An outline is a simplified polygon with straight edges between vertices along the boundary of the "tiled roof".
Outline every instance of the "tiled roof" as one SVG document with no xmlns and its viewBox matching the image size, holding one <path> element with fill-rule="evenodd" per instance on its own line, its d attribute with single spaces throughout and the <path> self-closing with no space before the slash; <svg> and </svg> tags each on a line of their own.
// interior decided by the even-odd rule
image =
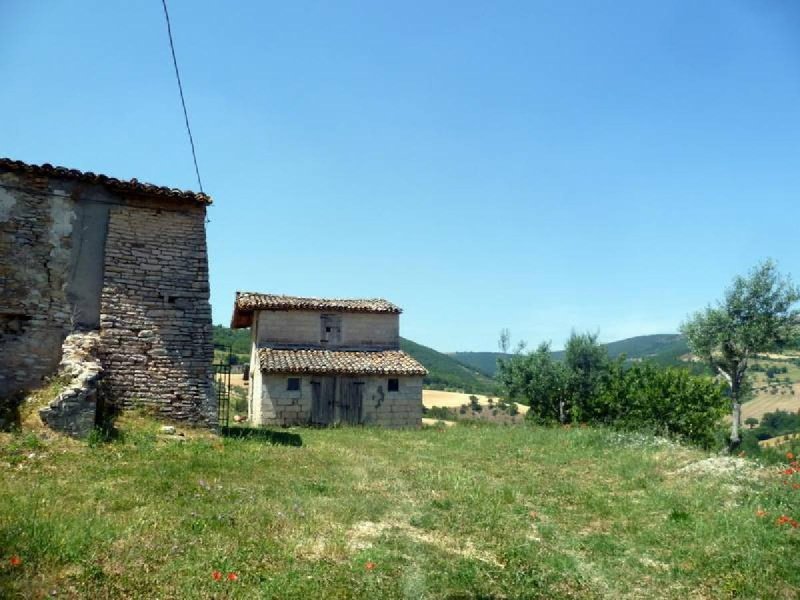
<svg viewBox="0 0 800 600">
<path fill-rule="evenodd" d="M 294 310 L 390 313 L 398 314 L 403 311 L 394 304 L 382 299 L 329 299 L 243 292 L 237 292 L 232 321 L 232 327 L 248 327 L 252 320 L 252 311 L 257 310 Z"/>
<path fill-rule="evenodd" d="M 260 348 L 258 352 L 261 371 L 272 373 L 344 374 L 359 375 L 412 375 L 425 376 L 428 372 L 420 363 L 400 350 L 386 351 L 360 351 L 302 350 L 283 350 L 267 348 Z"/>
<path fill-rule="evenodd" d="M 209 195 L 140 182 L 136 179 L 122 180 L 100 174 L 53 166 L 49 164 L 35 165 L 0 157 L 0 170 L 4 170 L 36 176 L 54 177 L 101 185 L 116 191 L 130 192 L 154 196 L 158 196 L 168 199 L 178 199 L 194 201 L 204 204 L 211 204 L 212 200 Z"/>
</svg>

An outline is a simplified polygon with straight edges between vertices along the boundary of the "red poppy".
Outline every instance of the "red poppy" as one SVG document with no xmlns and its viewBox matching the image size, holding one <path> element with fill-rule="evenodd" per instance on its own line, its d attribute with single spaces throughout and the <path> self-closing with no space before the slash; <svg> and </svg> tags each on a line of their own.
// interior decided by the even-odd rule
<svg viewBox="0 0 800 600">
<path fill-rule="evenodd" d="M 794 469 L 790 468 L 788 468 L 782 472 L 786 475 L 790 475 L 794 473 Z"/>
<path fill-rule="evenodd" d="M 370 571 L 374 569 L 375 567 L 375 563 L 370 561 L 365 564 L 365 568 Z"/>
<path fill-rule="evenodd" d="M 222 574 L 220 571 L 216 570 L 215 569 L 212 573 L 212 578 L 216 581 L 220 581 L 222 578 Z"/>
<path fill-rule="evenodd" d="M 793 460 L 794 458 L 794 454 L 791 452 L 787 452 L 786 454 L 786 458 L 789 460 Z"/>
<path fill-rule="evenodd" d="M 11 556 L 10 561 L 9 561 L 12 567 L 16 567 L 21 565 L 22 561 L 19 556 L 15 555 Z"/>
<path fill-rule="evenodd" d="M 238 576 L 236 573 L 232 572 L 231 572 L 227 574 L 227 577 L 228 581 L 236 581 L 238 580 Z"/>
</svg>

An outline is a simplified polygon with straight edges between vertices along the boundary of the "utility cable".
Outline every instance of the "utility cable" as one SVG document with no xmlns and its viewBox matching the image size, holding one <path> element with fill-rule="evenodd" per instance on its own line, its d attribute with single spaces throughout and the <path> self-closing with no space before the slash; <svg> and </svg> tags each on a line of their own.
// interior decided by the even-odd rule
<svg viewBox="0 0 800 600">
<path fill-rule="evenodd" d="M 191 130 L 180 76 L 176 56 L 166 0 L 162 0 L 163 7 L 165 16 L 170 47 L 177 81 L 185 120 L 185 124 L 189 138 L 194 165 L 200 192 L 204 193 L 197 161 L 195 146 Z"/>
</svg>

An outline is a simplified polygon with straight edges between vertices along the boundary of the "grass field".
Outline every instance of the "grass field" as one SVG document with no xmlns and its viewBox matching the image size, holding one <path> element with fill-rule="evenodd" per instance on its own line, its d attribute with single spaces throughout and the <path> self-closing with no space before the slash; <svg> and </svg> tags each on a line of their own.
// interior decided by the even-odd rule
<svg viewBox="0 0 800 600">
<path fill-rule="evenodd" d="M 84 443 L 27 433 L 0 437 L 0 596 L 4 597 L 185 598 L 641 598 L 796 597 L 800 579 L 795 559 L 800 543 L 800 531 L 778 517 L 800 518 L 799 492 L 780 484 L 780 470 L 759 468 L 741 459 L 720 459 L 658 438 L 587 428 L 560 429 L 464 425 L 408 431 L 368 429 L 296 429 L 264 434 L 264 439 L 219 439 L 205 432 L 189 433 L 185 441 L 160 440 L 157 422 L 127 415 L 121 422 L 122 439 L 90 448 Z"/>
</svg>

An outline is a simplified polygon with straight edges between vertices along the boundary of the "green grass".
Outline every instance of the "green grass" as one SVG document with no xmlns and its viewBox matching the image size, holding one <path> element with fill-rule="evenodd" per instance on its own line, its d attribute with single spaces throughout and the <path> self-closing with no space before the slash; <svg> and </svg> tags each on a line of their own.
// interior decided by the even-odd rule
<svg viewBox="0 0 800 600">
<path fill-rule="evenodd" d="M 778 469 L 745 471 L 741 476 L 684 472 L 679 469 L 707 458 L 707 454 L 651 437 L 589 428 L 561 429 L 476 425 L 403 432 L 372 429 L 294 429 L 282 432 L 303 446 L 271 444 L 257 439 L 220 439 L 190 432 L 184 442 L 158 440 L 157 423 L 128 415 L 121 421 L 123 440 L 91 448 L 81 443 L 21 434 L 0 439 L 0 597 L 42 597 L 56 590 L 58 597 L 413 598 L 639 598 L 796 597 L 800 576 L 794 560 L 800 547 L 800 529 L 774 523 L 781 513 L 800 518 L 799 492 L 782 483 Z M 214 570 L 237 573 L 237 582 L 212 580 Z M 19 567 L 9 565 L 13 554 L 22 558 Z"/>
</svg>

